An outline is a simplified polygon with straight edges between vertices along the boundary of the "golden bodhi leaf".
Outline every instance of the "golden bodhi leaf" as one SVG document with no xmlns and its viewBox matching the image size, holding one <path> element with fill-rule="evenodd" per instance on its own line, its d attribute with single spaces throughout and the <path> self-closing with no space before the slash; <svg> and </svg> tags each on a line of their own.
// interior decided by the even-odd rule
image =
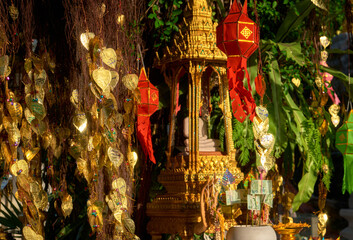
<svg viewBox="0 0 353 240">
<path fill-rule="evenodd" d="M 87 33 L 82 33 L 80 37 L 80 40 L 82 44 L 86 49 L 87 50 L 89 50 L 89 41 L 95 37 L 95 34 L 91 32 L 85 32 Z"/>
<path fill-rule="evenodd" d="M 73 207 L 72 198 L 70 194 L 67 194 L 64 198 L 63 196 L 61 208 L 63 212 L 63 214 L 65 218 L 70 215 L 73 209 Z"/>
<path fill-rule="evenodd" d="M 24 236 L 26 240 L 43 240 L 43 237 L 35 232 L 31 227 L 27 226 L 25 226 L 22 230 Z"/>
<path fill-rule="evenodd" d="M 25 117 L 29 124 L 30 123 L 35 119 L 35 117 L 32 113 L 27 107 L 24 112 Z"/>
<path fill-rule="evenodd" d="M 79 113 L 74 117 L 73 122 L 73 124 L 78 131 L 82 133 L 86 128 L 87 126 L 87 119 L 85 113 Z"/>
<path fill-rule="evenodd" d="M 124 157 L 122 153 L 117 149 L 110 147 L 109 146 L 107 153 L 110 160 L 116 168 L 117 168 L 122 164 Z"/>
<path fill-rule="evenodd" d="M 123 219 L 123 224 L 126 230 L 131 233 L 134 234 L 135 232 L 135 225 L 134 221 L 130 218 L 127 218 Z"/>
<path fill-rule="evenodd" d="M 11 167 L 10 170 L 12 175 L 16 176 L 20 174 L 23 175 L 28 175 L 28 165 L 26 161 L 24 160 L 18 160 L 20 161 L 16 161 Z"/>
<path fill-rule="evenodd" d="M 47 75 L 45 70 L 41 70 L 39 73 L 35 72 L 34 75 L 35 85 L 40 88 L 42 88 L 44 85 L 47 78 Z"/>
<path fill-rule="evenodd" d="M 110 87 L 111 77 L 112 79 L 111 72 L 103 68 L 98 68 L 100 69 L 95 69 L 92 74 L 92 76 L 95 82 L 99 88 L 103 91 Z"/>
<path fill-rule="evenodd" d="M 26 151 L 25 156 L 28 161 L 31 161 L 36 155 L 40 150 L 40 148 L 38 147 L 36 148 L 34 148 Z"/>
<path fill-rule="evenodd" d="M 139 80 L 137 75 L 135 74 L 129 74 L 125 75 L 122 79 L 122 81 L 125 87 L 132 91 L 133 91 L 137 88 L 138 82 Z"/>
<path fill-rule="evenodd" d="M 255 109 L 256 114 L 263 122 L 267 117 L 268 119 L 268 110 L 263 106 L 257 106 Z"/>
<path fill-rule="evenodd" d="M 71 103 L 76 107 L 74 108 L 78 108 L 79 100 L 78 96 L 78 92 L 77 89 L 74 89 L 72 92 L 70 99 Z"/>
<path fill-rule="evenodd" d="M 117 55 L 114 49 L 110 48 L 106 48 L 101 51 L 100 56 L 103 62 L 110 67 L 114 69 L 116 67 L 117 61 Z"/>
<path fill-rule="evenodd" d="M 24 68 L 27 74 L 29 74 L 31 71 L 33 67 L 32 64 L 32 60 L 30 58 L 26 58 L 28 59 L 25 59 Z"/>
<path fill-rule="evenodd" d="M 119 81 L 119 74 L 115 71 L 111 71 L 111 79 L 110 86 L 110 90 L 113 91 Z"/>
<path fill-rule="evenodd" d="M 12 101 L 6 102 L 6 105 L 11 117 L 15 120 L 16 123 L 18 123 L 20 122 L 22 118 L 23 110 L 21 104 L 17 102 L 14 102 L 13 98 Z"/>
<path fill-rule="evenodd" d="M 318 7 L 326 11 L 327 11 L 327 9 L 323 1 L 324 0 L 311 0 L 312 3 Z"/>
<path fill-rule="evenodd" d="M 117 179 L 112 182 L 112 187 L 114 190 L 118 189 L 119 193 L 123 195 L 127 194 L 126 193 L 126 183 L 124 179 L 120 177 L 120 178 Z"/>
<path fill-rule="evenodd" d="M 134 152 L 129 152 L 128 155 L 128 161 L 132 170 L 133 170 L 137 162 L 138 158 L 138 157 L 137 153 L 133 151 Z"/>
<path fill-rule="evenodd" d="M 29 94 L 28 93 L 25 99 L 27 105 L 35 117 L 39 119 L 39 120 L 43 120 L 46 115 L 46 110 L 43 104 L 43 100 L 41 98 L 37 98 L 37 97 L 34 98 Z"/>
<path fill-rule="evenodd" d="M 13 21 L 14 21 L 18 18 L 19 12 L 17 8 L 18 7 L 16 7 L 12 4 L 9 8 L 9 13 Z"/>
</svg>

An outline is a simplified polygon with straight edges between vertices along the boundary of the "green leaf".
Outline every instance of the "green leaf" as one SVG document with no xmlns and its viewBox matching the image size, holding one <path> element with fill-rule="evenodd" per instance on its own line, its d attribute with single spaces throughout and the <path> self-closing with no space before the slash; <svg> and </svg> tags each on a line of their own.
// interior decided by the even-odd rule
<svg viewBox="0 0 353 240">
<path fill-rule="evenodd" d="M 317 180 L 317 175 L 312 168 L 310 171 L 305 174 L 304 175 L 300 181 L 298 185 L 299 190 L 297 194 L 294 198 L 292 205 L 293 211 L 297 211 L 302 203 L 305 203 L 309 201 L 314 191 L 314 187 Z"/>
<path fill-rule="evenodd" d="M 152 19 L 156 18 L 156 14 L 155 13 L 151 13 L 148 15 L 148 19 Z"/>
<path fill-rule="evenodd" d="M 217 6 L 219 7 L 221 14 L 222 18 L 226 17 L 225 16 L 225 9 L 223 4 L 221 0 L 216 0 Z"/>
<path fill-rule="evenodd" d="M 325 50 L 329 53 L 336 54 L 353 54 L 353 51 L 352 50 L 348 50 L 334 49 L 327 49 Z"/>
<path fill-rule="evenodd" d="M 272 57 L 269 61 L 270 70 L 269 71 L 269 80 L 272 92 L 272 98 L 274 111 L 274 115 L 276 131 L 275 135 L 276 137 L 276 142 L 279 143 L 285 143 L 287 142 L 285 132 L 282 126 L 283 126 L 284 122 L 282 111 L 282 107 L 283 103 L 282 101 L 283 97 L 282 89 L 282 85 L 279 66 L 277 60 L 273 58 Z"/>
<path fill-rule="evenodd" d="M 324 72 L 326 72 L 332 75 L 337 78 L 341 79 L 348 90 L 349 88 L 350 90 L 351 96 L 353 96 L 353 87 L 348 86 L 353 84 L 353 79 L 350 80 L 349 77 L 342 72 L 337 70 L 333 68 L 327 67 L 320 65 L 320 70 Z"/>
<path fill-rule="evenodd" d="M 312 9 L 314 9 L 315 5 L 310 1 L 312 0 L 304 0 L 296 4 L 296 8 L 299 12 L 298 16 L 293 8 L 291 9 L 287 15 L 285 19 L 279 28 L 275 38 L 276 43 L 277 42 L 282 42 L 289 33 L 293 30 L 308 16 Z"/>
<path fill-rule="evenodd" d="M 303 66 L 304 66 L 305 62 L 305 60 L 304 56 L 301 51 L 301 46 L 299 42 L 294 42 L 290 43 L 278 43 L 278 48 L 279 46 L 280 51 L 284 51 L 286 54 L 286 56 L 296 62 L 298 65 Z"/>
<path fill-rule="evenodd" d="M 248 70 L 250 77 L 250 81 L 252 89 L 252 95 L 254 96 L 256 92 L 255 81 L 255 79 L 257 75 L 257 69 L 258 67 L 257 62 L 257 58 L 258 54 L 257 51 L 253 54 L 252 54 L 248 61 Z"/>
</svg>

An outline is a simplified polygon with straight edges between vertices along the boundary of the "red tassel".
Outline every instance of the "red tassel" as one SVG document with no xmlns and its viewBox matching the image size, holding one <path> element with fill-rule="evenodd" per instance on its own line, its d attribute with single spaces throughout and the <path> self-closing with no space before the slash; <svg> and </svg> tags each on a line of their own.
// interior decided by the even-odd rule
<svg viewBox="0 0 353 240">
<path fill-rule="evenodd" d="M 257 95 L 258 94 L 262 99 L 264 95 L 266 90 L 266 85 L 264 83 L 263 77 L 260 75 L 258 75 L 255 79 L 255 83 Z"/>
</svg>

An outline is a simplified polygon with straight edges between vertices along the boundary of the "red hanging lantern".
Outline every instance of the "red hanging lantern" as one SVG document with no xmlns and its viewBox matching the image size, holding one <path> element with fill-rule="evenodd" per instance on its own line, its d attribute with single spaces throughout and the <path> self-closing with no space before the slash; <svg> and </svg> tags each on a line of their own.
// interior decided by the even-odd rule
<svg viewBox="0 0 353 240">
<path fill-rule="evenodd" d="M 235 0 L 233 4 L 228 16 L 217 26 L 217 47 L 228 56 L 227 62 L 230 96 L 232 103 L 233 115 L 241 122 L 245 121 L 246 116 L 250 114 L 251 121 L 254 117 L 256 104 L 251 94 L 250 78 L 247 69 L 247 60 L 254 52 L 258 48 L 259 42 L 259 30 L 258 25 L 249 18 L 247 12 L 247 0 L 246 0 L 243 7 Z M 248 85 L 248 90 L 244 88 L 243 82 L 244 76 L 244 70 Z"/>
<path fill-rule="evenodd" d="M 142 68 L 139 79 L 138 86 L 141 96 L 141 101 L 138 105 L 137 112 L 137 136 L 138 138 L 145 156 L 149 156 L 150 160 L 154 163 L 156 163 L 153 153 L 152 141 L 151 136 L 151 129 L 150 116 L 158 109 L 159 101 L 159 94 L 158 90 L 148 79 L 144 68 Z"/>
</svg>

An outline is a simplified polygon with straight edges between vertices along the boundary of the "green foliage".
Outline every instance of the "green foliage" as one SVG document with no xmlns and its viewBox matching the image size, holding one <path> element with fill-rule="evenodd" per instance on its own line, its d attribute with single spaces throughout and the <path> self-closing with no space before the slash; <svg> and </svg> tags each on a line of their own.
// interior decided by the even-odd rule
<svg viewBox="0 0 353 240">
<path fill-rule="evenodd" d="M 178 22 L 182 13 L 183 1 L 179 0 L 150 0 L 149 4 L 148 4 L 152 12 L 151 11 L 147 17 L 153 21 L 154 31 L 153 35 L 155 42 L 154 47 L 158 47 L 163 44 L 170 42 L 172 35 L 180 29 L 177 25 Z"/>
<path fill-rule="evenodd" d="M 233 117 L 232 119 L 233 137 L 234 146 L 240 154 L 238 156 L 238 162 L 242 165 L 240 166 L 245 166 L 250 161 L 251 157 L 251 152 L 255 152 L 254 138 L 251 121 L 247 117 L 246 120 L 242 123 L 240 122 Z"/>
<path fill-rule="evenodd" d="M 23 225 L 20 219 L 19 218 L 20 215 L 23 215 L 23 210 L 22 206 L 18 201 L 14 195 L 12 195 L 12 199 L 16 199 L 16 204 L 15 204 L 10 200 L 6 194 L 2 194 L 2 195 L 5 199 L 9 205 L 9 207 L 2 202 L 1 203 L 1 207 L 2 205 L 0 212 L 3 217 L 0 217 L 0 223 L 4 229 L 4 231 L 15 230 L 17 234 L 21 233 Z"/>
</svg>

